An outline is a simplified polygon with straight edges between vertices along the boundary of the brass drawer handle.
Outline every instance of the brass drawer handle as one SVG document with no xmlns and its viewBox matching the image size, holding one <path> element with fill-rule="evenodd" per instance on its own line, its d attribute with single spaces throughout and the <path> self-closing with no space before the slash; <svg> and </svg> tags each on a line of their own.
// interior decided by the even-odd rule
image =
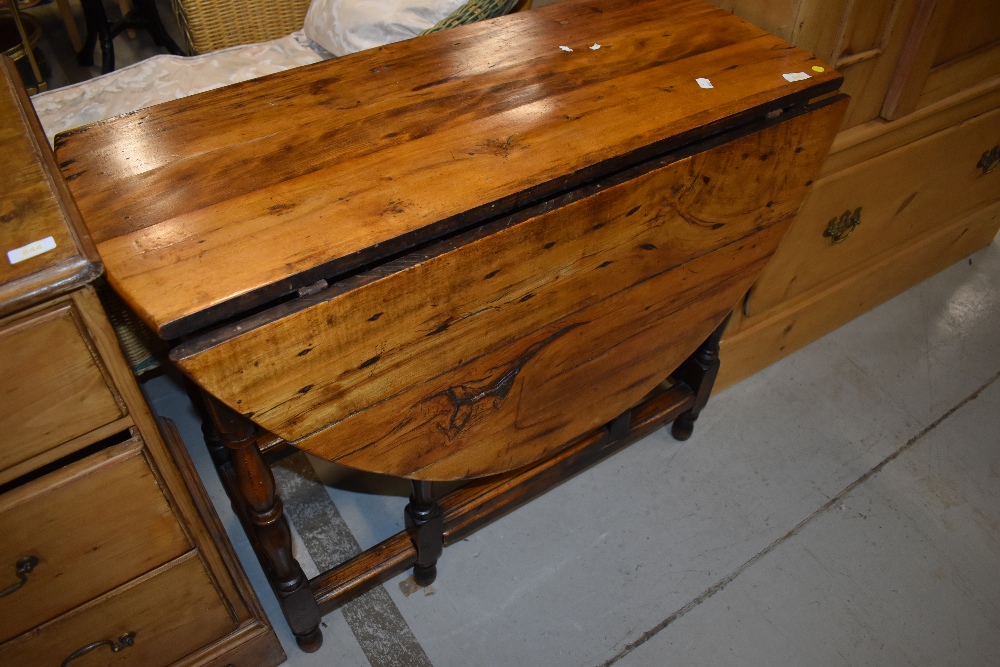
<svg viewBox="0 0 1000 667">
<path fill-rule="evenodd" d="M 87 645 L 79 649 L 70 655 L 61 663 L 61 667 L 65 667 L 72 661 L 102 646 L 106 646 L 110 647 L 111 652 L 116 653 L 128 647 L 132 646 L 135 642 L 136 632 L 127 632 L 118 638 L 117 644 L 112 640 L 100 640 Z"/>
<path fill-rule="evenodd" d="M 16 591 L 28 582 L 27 574 L 33 571 L 39 562 L 38 558 L 32 555 L 20 558 L 15 564 L 15 572 L 19 581 L 4 588 L 0 593 L 0 598 L 4 597 Z"/>
<path fill-rule="evenodd" d="M 840 243 L 844 241 L 852 234 L 854 230 L 861 222 L 861 207 L 858 207 L 853 213 L 849 210 L 845 212 L 838 217 L 832 218 L 822 236 L 831 238 L 834 244 Z"/>
<path fill-rule="evenodd" d="M 1000 145 L 997 145 L 992 149 L 985 152 L 976 167 L 981 168 L 984 175 L 992 173 L 1000 162 Z"/>
</svg>

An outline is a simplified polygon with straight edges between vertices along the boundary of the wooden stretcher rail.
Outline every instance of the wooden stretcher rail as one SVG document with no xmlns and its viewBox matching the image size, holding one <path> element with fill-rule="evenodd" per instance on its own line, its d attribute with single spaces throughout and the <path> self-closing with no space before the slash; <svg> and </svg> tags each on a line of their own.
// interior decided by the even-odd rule
<svg viewBox="0 0 1000 667">
<path fill-rule="evenodd" d="M 568 479 L 674 420 L 678 416 L 691 408 L 695 401 L 695 394 L 685 383 L 678 382 L 658 388 L 632 409 L 610 424 L 592 431 L 545 461 L 525 469 L 470 482 L 438 500 L 444 515 L 443 539 L 446 546 L 454 543 L 538 497 Z M 417 550 L 409 533 L 404 530 L 309 580 L 308 584 L 321 613 L 325 614 L 413 566 L 417 558 Z M 236 481 L 230 465 L 219 469 L 231 495 L 236 494 Z M 287 451 L 272 440 L 269 452 L 279 455 Z M 240 510 L 239 516 L 246 526 L 248 535 L 253 535 L 246 514 Z"/>
</svg>

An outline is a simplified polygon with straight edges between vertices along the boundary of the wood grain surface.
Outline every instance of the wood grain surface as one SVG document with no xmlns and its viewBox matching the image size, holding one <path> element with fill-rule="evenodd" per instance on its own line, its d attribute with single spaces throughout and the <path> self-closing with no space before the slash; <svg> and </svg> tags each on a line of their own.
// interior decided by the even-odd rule
<svg viewBox="0 0 1000 667">
<path fill-rule="evenodd" d="M 190 550 L 191 544 L 158 485 L 156 479 L 145 458 L 142 440 L 136 439 L 112 447 L 65 467 L 48 477 L 20 487 L 0 498 L 0 552 L 6 564 L 31 554 L 40 561 L 22 588 L 0 599 L 0 612 L 5 620 L 0 631 L 0 643 L 9 640 Z M 4 586 L 10 583 L 12 567 L 5 572 Z M 40 664 L 35 661 L 15 662 L 3 664 Z"/>
<path fill-rule="evenodd" d="M 59 173 L 14 64 L 9 58 L 0 55 L 0 150 L 4 157 L 3 175 L 0 179 L 0 317 L 71 290 L 96 278 L 101 272 L 96 251 L 88 236 L 80 232 L 82 225 L 76 208 Z M 51 238 L 49 249 L 34 255 L 20 251 Z M 8 254 L 12 250 L 17 261 L 12 261 Z"/>
<path fill-rule="evenodd" d="M 984 153 L 1000 143 L 1000 109 L 996 109 L 865 162 L 846 168 L 817 181 L 799 214 L 797 223 L 783 241 L 780 249 L 754 286 L 748 298 L 745 311 L 748 316 L 758 315 L 829 281 L 845 280 L 909 244 L 957 221 L 986 206 L 1000 202 L 1000 173 L 985 174 L 975 166 Z M 831 219 L 861 208 L 861 224 L 844 242 L 835 244 L 823 235 Z M 884 174 L 883 178 L 871 179 L 873 173 Z"/>
<path fill-rule="evenodd" d="M 804 52 L 719 9 L 696 0 L 569 0 L 558 4 L 379 48 L 161 105 L 85 127 L 57 138 L 57 157 L 97 244 L 112 285 L 154 330 L 171 338 L 475 222 L 580 184 L 613 170 L 839 86 L 840 76 Z M 809 80 L 789 82 L 781 74 L 807 71 Z M 697 78 L 711 79 L 713 89 L 700 88 Z"/>
<path fill-rule="evenodd" d="M 0 413 L 0 431 L 4 444 L 0 451 L 0 479 L 6 480 L 5 471 L 66 442 L 119 419 L 127 414 L 127 408 L 115 390 L 103 363 L 95 352 L 93 342 L 73 301 L 66 300 L 42 311 L 0 324 L 0 400 L 4 406 Z M 78 447 L 89 443 L 85 441 L 77 443 Z"/>
<path fill-rule="evenodd" d="M 843 100 L 697 154 L 592 184 L 589 188 L 423 250 L 177 348 L 171 358 L 204 389 L 270 431 L 323 458 L 366 470 L 421 479 L 470 478 L 507 471 L 538 460 L 633 405 L 668 375 L 709 334 L 750 285 L 776 247 L 826 153 L 844 109 Z"/>
</svg>

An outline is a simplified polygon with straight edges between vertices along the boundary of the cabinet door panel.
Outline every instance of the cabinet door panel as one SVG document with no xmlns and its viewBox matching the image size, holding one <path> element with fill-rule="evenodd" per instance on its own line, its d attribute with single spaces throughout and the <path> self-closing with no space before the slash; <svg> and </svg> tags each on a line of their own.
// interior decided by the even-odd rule
<svg viewBox="0 0 1000 667">
<path fill-rule="evenodd" d="M 881 114 L 886 120 L 893 120 L 934 103 L 1000 74 L 1000 14 L 997 10 L 995 0 L 921 0 L 895 75 L 886 98 Z"/>
</svg>

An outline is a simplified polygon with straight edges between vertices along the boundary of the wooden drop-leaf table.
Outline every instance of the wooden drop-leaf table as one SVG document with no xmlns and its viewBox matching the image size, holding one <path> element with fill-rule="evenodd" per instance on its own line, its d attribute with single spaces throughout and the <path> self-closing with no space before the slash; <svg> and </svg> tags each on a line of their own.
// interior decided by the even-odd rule
<svg viewBox="0 0 1000 667">
<path fill-rule="evenodd" d="M 771 256 L 810 186 L 845 111 L 838 74 L 808 54 L 701 0 L 570 0 L 548 7 L 402 42 L 145 109 L 63 134 L 56 139 L 58 160 L 104 263 L 109 283 L 155 333 L 175 343 L 170 359 L 207 395 L 207 412 L 231 456 L 234 496 L 302 648 L 318 648 L 320 615 L 354 594 L 413 565 L 418 583 L 432 581 L 441 548 L 651 430 L 673 421 L 675 436 L 687 437 L 715 379 L 720 325 Z M 309 581 L 292 556 L 287 524 L 259 443 L 270 436 L 330 462 L 413 480 L 406 530 L 344 564 Z M 471 480 L 457 491 L 435 499 L 431 482 Z"/>
</svg>

